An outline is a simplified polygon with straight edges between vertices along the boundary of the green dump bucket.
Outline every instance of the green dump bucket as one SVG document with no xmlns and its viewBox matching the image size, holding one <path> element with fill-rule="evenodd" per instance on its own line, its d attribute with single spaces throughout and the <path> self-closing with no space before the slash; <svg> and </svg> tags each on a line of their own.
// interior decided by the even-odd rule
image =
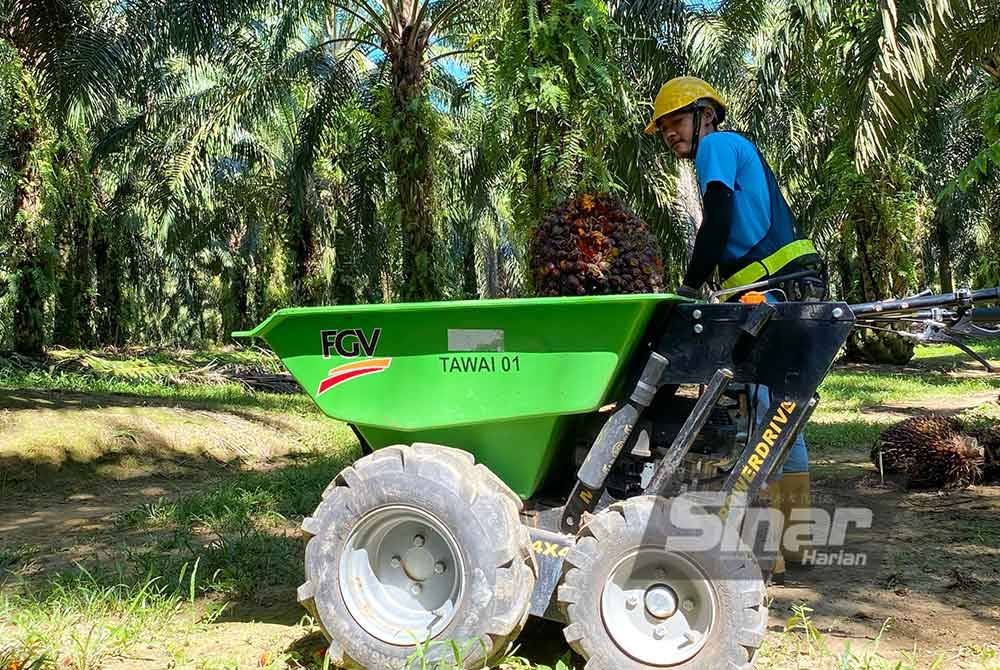
<svg viewBox="0 0 1000 670">
<path fill-rule="evenodd" d="M 325 414 L 354 424 L 374 449 L 397 443 L 430 442 L 465 449 L 500 476 L 522 497 L 530 497 L 541 482 L 571 415 L 593 411 L 605 403 L 658 305 L 684 300 L 669 294 L 440 302 L 282 309 L 252 331 L 235 333 L 235 337 L 263 337 Z"/>
</svg>

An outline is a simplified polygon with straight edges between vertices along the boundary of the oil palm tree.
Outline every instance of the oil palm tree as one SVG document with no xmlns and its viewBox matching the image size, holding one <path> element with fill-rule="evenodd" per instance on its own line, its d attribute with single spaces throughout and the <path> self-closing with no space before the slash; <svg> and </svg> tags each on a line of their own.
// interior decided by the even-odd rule
<svg viewBox="0 0 1000 670">
<path fill-rule="evenodd" d="M 0 6 L 0 67 L 6 71 L 12 116 L 0 131 L 0 157 L 10 168 L 11 190 L 0 227 L 5 232 L 7 270 L 13 288 L 13 345 L 16 350 L 27 353 L 40 353 L 45 342 L 46 306 L 52 290 L 56 257 L 52 225 L 43 216 L 42 189 L 42 167 L 59 158 L 50 155 L 55 139 L 64 134 L 71 106 L 87 109 L 105 106 L 116 97 L 117 91 L 102 87 L 95 71 L 75 62 L 72 56 L 78 47 L 101 32 L 89 5 L 75 0 L 4 0 Z"/>
</svg>

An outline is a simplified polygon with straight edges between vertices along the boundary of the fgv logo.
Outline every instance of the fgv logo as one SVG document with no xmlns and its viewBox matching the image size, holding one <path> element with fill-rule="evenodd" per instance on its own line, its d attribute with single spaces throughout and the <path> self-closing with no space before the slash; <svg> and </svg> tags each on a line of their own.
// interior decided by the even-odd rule
<svg viewBox="0 0 1000 670">
<path fill-rule="evenodd" d="M 334 387 L 355 378 L 382 372 L 391 364 L 391 358 L 373 358 L 382 332 L 382 328 L 374 328 L 369 336 L 361 329 L 350 329 L 321 331 L 322 350 L 324 358 L 330 358 L 334 352 L 342 358 L 356 358 L 363 355 L 369 358 L 340 365 L 330 370 L 326 379 L 322 380 L 317 391 L 317 397 L 322 395 Z"/>
<path fill-rule="evenodd" d="M 355 358 L 363 355 L 373 357 L 382 333 L 382 328 L 374 328 L 370 337 L 361 329 L 327 330 L 321 332 L 323 358 L 330 358 L 332 350 L 344 358 Z"/>
</svg>

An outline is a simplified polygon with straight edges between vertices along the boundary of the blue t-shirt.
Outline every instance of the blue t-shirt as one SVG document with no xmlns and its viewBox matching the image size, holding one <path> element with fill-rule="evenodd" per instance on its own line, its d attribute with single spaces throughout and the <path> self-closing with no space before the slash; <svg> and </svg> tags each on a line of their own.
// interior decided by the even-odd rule
<svg viewBox="0 0 1000 670">
<path fill-rule="evenodd" d="M 722 256 L 723 262 L 732 262 L 741 258 L 766 236 L 771 223 L 771 204 L 765 171 L 756 148 L 751 142 L 736 132 L 715 131 L 700 139 L 695 159 L 695 166 L 701 194 L 705 193 L 709 184 L 714 181 L 720 182 L 733 191 L 733 218 L 729 239 Z"/>
</svg>

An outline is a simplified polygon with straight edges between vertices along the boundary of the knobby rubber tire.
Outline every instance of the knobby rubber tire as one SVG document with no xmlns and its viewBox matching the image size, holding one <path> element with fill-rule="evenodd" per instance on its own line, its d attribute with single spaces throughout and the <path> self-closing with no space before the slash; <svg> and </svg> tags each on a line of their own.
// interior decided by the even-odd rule
<svg viewBox="0 0 1000 670">
<path fill-rule="evenodd" d="M 666 546 L 667 538 L 685 533 L 670 522 L 670 500 L 645 496 L 617 502 L 595 516 L 581 531 L 566 558 L 564 578 L 558 590 L 558 600 L 568 622 L 563 634 L 571 647 L 586 660 L 586 670 L 662 670 L 664 666 L 648 665 L 623 652 L 604 626 L 601 608 L 601 597 L 607 579 L 621 558 L 640 547 Z M 751 551 L 744 549 L 738 552 L 684 552 L 683 556 L 697 565 L 712 582 L 717 598 L 716 620 L 705 646 L 696 656 L 682 663 L 668 666 L 670 670 L 751 670 L 754 653 L 763 641 L 767 624 L 767 608 L 764 603 L 765 585 Z"/>
<path fill-rule="evenodd" d="M 339 567 L 346 543 L 358 521 L 368 512 L 389 505 L 407 505 L 432 514 L 453 534 L 465 566 L 465 590 L 452 621 L 432 642 L 427 660 L 451 660 L 454 655 L 448 642 L 455 641 L 466 656 L 465 667 L 478 667 L 495 659 L 520 632 L 526 621 L 537 572 L 528 529 L 520 521 L 521 499 L 484 465 L 477 465 L 469 452 L 420 442 L 411 446 L 398 445 L 377 450 L 339 473 L 323 494 L 322 503 L 301 525 L 307 539 L 304 584 L 298 588 L 298 601 L 314 616 L 330 643 L 328 652 L 334 667 L 403 670 L 416 647 L 393 645 L 372 636 L 357 623 L 348 611 L 339 584 Z"/>
</svg>

